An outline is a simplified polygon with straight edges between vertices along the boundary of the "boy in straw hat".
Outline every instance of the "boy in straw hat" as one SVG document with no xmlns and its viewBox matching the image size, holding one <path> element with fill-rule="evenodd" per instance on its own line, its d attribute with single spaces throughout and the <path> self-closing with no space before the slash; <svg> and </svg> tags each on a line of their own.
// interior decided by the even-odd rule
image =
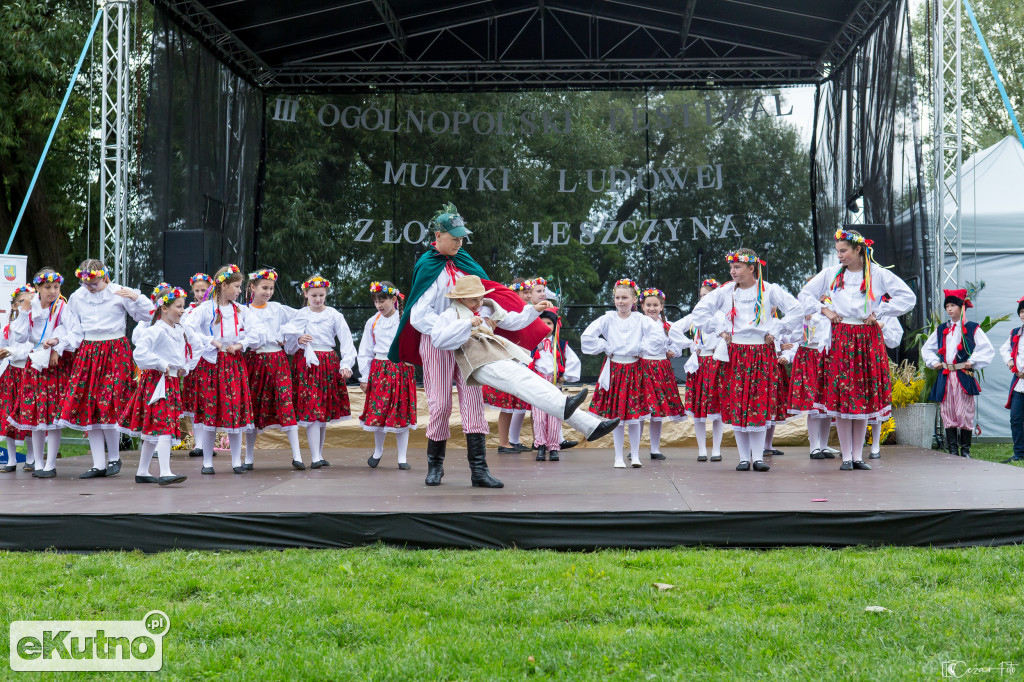
<svg viewBox="0 0 1024 682">
<path fill-rule="evenodd" d="M 592 441 L 611 432 L 619 422 L 614 419 L 603 420 L 584 410 L 576 410 L 587 398 L 587 389 L 567 399 L 558 388 L 541 378 L 527 367 L 532 358 L 524 349 L 505 338 L 494 333 L 496 329 L 519 330 L 534 320 L 552 305 L 544 300 L 519 312 L 506 312 L 495 300 L 485 297 L 494 290 L 485 288 L 479 276 L 468 275 L 459 279 L 452 291 L 445 295 L 453 303 L 439 318 L 432 329 L 431 340 L 436 349 L 453 351 L 456 363 L 468 385 L 484 384 L 511 394 L 560 420 L 564 419 Z"/>
</svg>

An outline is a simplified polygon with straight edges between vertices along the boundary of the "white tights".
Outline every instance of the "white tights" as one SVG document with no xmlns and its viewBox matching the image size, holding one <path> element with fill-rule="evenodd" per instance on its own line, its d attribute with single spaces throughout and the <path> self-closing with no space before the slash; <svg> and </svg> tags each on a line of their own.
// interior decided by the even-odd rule
<svg viewBox="0 0 1024 682">
<path fill-rule="evenodd" d="M 404 430 L 399 432 L 395 433 L 398 457 L 398 464 L 404 464 L 407 460 L 407 451 L 409 436 L 408 430 Z M 375 448 L 372 457 L 379 460 L 382 457 L 386 433 L 385 431 L 374 431 Z M 510 436 L 510 444 L 518 441 L 512 441 Z M 515 415 L 513 415 L 513 420 L 515 419 Z"/>
<path fill-rule="evenodd" d="M 650 450 L 652 454 L 660 453 L 660 446 L 663 422 L 661 421 L 656 421 L 652 419 L 650 423 Z"/>
<path fill-rule="evenodd" d="M 628 424 L 630 447 L 630 455 L 631 459 L 639 459 L 639 449 L 642 432 L 642 423 Z M 612 432 L 613 439 L 615 450 L 615 463 L 624 463 L 623 452 L 625 433 L 625 425 L 621 423 Z"/>
<path fill-rule="evenodd" d="M 37 430 L 32 432 L 32 448 L 34 453 L 38 453 L 37 463 L 36 468 L 41 468 L 45 470 L 55 470 L 56 457 L 60 447 L 61 437 L 61 433 L 60 429 L 53 429 L 48 431 Z M 45 442 L 46 454 L 45 465 L 42 464 L 44 447 Z"/>
<path fill-rule="evenodd" d="M 171 439 L 171 435 L 163 435 L 158 437 L 158 442 L 144 441 L 141 448 L 139 468 L 136 475 L 144 476 L 149 474 L 152 457 L 155 451 L 158 457 L 159 467 L 160 471 L 159 476 L 164 477 L 173 476 L 170 467 Z"/>
<path fill-rule="evenodd" d="M 699 455 L 707 456 L 707 446 L 706 442 L 707 432 L 707 421 L 695 421 L 694 425 Z M 721 420 L 716 419 L 712 421 L 712 456 L 720 456 L 720 451 L 723 434 L 723 424 Z"/>
<path fill-rule="evenodd" d="M 512 413 L 509 429 L 509 441 L 510 445 L 520 444 L 521 432 L 524 421 L 525 420 L 526 412 L 517 411 Z M 406 438 L 408 434 L 406 430 Z"/>
<path fill-rule="evenodd" d="M 87 433 L 93 462 L 93 468 L 102 470 L 106 468 L 108 462 L 113 462 L 119 460 L 119 447 L 120 435 L 116 427 L 94 427 Z"/>
<path fill-rule="evenodd" d="M 863 445 L 865 440 L 867 421 L 862 419 L 853 419 L 838 417 L 836 423 L 842 457 L 843 461 L 863 461 Z"/>
<path fill-rule="evenodd" d="M 743 431 L 735 430 L 734 434 L 741 461 L 762 461 L 766 434 L 766 429 L 758 429 L 760 430 Z"/>
<path fill-rule="evenodd" d="M 322 422 L 311 422 L 306 427 L 308 444 L 310 449 L 312 462 L 317 462 L 323 460 L 322 451 L 326 428 L 326 424 Z"/>
<path fill-rule="evenodd" d="M 297 428 L 294 428 L 284 431 L 288 439 L 293 461 L 302 461 Z M 245 463 L 250 464 L 254 463 L 254 451 L 256 439 L 258 435 L 256 431 L 248 431 L 245 435 Z"/>
</svg>

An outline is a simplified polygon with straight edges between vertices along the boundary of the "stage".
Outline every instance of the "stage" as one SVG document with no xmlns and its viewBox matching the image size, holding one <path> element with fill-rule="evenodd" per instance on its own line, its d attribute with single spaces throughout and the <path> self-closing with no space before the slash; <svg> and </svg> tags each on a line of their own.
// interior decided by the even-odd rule
<svg viewBox="0 0 1024 682">
<path fill-rule="evenodd" d="M 232 474 L 227 452 L 215 458 L 216 476 L 200 476 L 201 459 L 174 453 L 172 470 L 190 477 L 183 485 L 165 487 L 134 482 L 138 453 L 124 453 L 121 475 L 106 479 L 78 480 L 92 462 L 87 456 L 58 459 L 57 479 L 36 479 L 24 471 L 0 476 L 0 487 L 8 512 L 0 549 L 59 551 L 290 548 L 348 547 L 379 542 L 406 547 L 594 549 L 601 547 L 645 548 L 684 545 L 743 547 L 881 545 L 967 546 L 1024 543 L 1024 469 L 907 447 L 884 447 L 872 471 L 839 471 L 839 460 L 809 460 L 805 446 L 789 446 L 785 456 L 770 458 L 771 472 L 736 472 L 736 450 L 724 448 L 722 462 L 696 462 L 696 448 L 665 448 L 666 461 L 645 461 L 641 469 L 613 469 L 611 450 L 578 448 L 564 452 L 561 462 L 535 462 L 533 453 L 506 455 L 488 452 L 492 473 L 505 482 L 503 490 L 471 488 L 464 449 L 449 449 L 442 486 L 424 487 L 425 452 L 410 448 L 411 471 L 398 470 L 393 449 L 388 448 L 378 469 L 368 468 L 365 449 L 327 450 L 330 468 L 294 472 L 284 450 L 257 451 L 255 469 L 243 475 Z"/>
</svg>

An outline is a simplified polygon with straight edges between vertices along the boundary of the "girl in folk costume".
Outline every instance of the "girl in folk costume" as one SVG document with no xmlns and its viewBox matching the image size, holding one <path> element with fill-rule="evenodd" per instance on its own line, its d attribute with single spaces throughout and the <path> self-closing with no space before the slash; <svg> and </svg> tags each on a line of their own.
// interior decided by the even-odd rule
<svg viewBox="0 0 1024 682">
<path fill-rule="evenodd" d="M 932 332 L 921 348 L 921 357 L 927 365 L 939 372 L 929 400 L 940 402 L 940 414 L 944 427 L 950 454 L 969 458 L 975 415 L 975 396 L 980 395 L 980 386 L 974 371 L 988 367 L 995 355 L 995 349 L 978 323 L 966 321 L 965 309 L 973 307 L 965 289 L 945 290 L 944 308 L 950 320 Z"/>
<path fill-rule="evenodd" d="M 7 466 L 0 467 L 0 473 L 16 472 L 16 443 L 24 441 L 26 445 L 26 459 L 23 470 L 34 472 L 42 468 L 42 452 L 38 451 L 38 462 L 29 431 L 17 430 L 11 422 L 10 416 L 16 412 L 20 398 L 22 378 L 31 347 L 29 342 L 12 343 L 11 324 L 23 315 L 29 315 L 35 290 L 31 285 L 22 285 L 15 289 L 12 294 L 8 324 L 4 327 L 0 344 L 0 413 L 8 454 Z"/>
<path fill-rule="evenodd" d="M 655 460 L 664 460 L 665 456 L 660 451 L 662 425 L 665 420 L 678 421 L 684 419 L 685 413 L 672 364 L 670 359 L 681 353 L 681 344 L 674 343 L 670 336 L 671 326 L 667 321 L 664 314 L 665 293 L 658 288 L 648 288 L 641 293 L 641 306 L 644 314 L 655 321 L 663 330 L 663 334 L 658 338 L 662 343 L 658 353 L 644 354 L 639 361 L 647 393 L 651 396 L 650 437 L 650 457 Z"/>
<path fill-rule="evenodd" d="M 532 407 L 512 395 L 484 385 L 482 390 L 484 406 L 499 410 L 498 425 L 499 453 L 506 454 L 529 451 L 530 447 L 520 444 L 522 423 Z M 515 291 L 525 303 L 532 304 L 534 281 L 516 277 L 509 286 L 510 290 Z"/>
<path fill-rule="evenodd" d="M 206 299 L 208 290 L 214 285 L 213 278 L 205 273 L 199 272 L 190 277 L 189 282 L 193 300 L 187 307 L 187 312 L 193 310 Z"/>
<path fill-rule="evenodd" d="M 793 361 L 786 404 L 790 415 L 806 414 L 811 459 L 834 459 L 834 454 L 826 450 L 832 418 L 826 413 L 824 399 L 825 369 L 831 334 L 831 321 L 819 312 L 803 316 L 798 345 Z M 826 296 L 826 303 L 831 301 Z"/>
<path fill-rule="evenodd" d="M 717 346 L 724 342 L 719 335 L 720 331 L 726 328 L 727 321 L 724 312 L 716 311 L 707 327 L 702 329 L 693 324 L 691 314 L 672 324 L 670 338 L 679 348 L 690 348 L 691 355 L 685 366 L 687 373 L 686 414 L 693 419 L 698 449 L 697 461 L 708 461 L 706 438 L 708 421 L 712 422 L 712 442 L 711 461 L 722 461 L 720 449 L 723 435 L 723 426 L 718 398 L 720 363 L 714 356 Z M 703 281 L 699 289 L 699 300 L 721 285 L 716 279 L 708 278 Z"/>
<path fill-rule="evenodd" d="M 213 284 L 213 279 L 208 274 L 200 272 L 193 275 L 189 280 L 193 301 L 187 305 L 185 315 L 189 314 L 206 298 L 206 293 Z M 193 371 L 186 374 L 182 382 L 182 396 L 183 416 L 191 418 L 195 409 L 196 383 L 197 373 Z M 196 440 L 196 446 L 189 453 L 190 457 L 202 457 L 202 451 Z M 190 422 L 187 428 L 190 433 L 194 430 Z"/>
<path fill-rule="evenodd" d="M 150 325 L 138 325 L 133 333 L 134 359 L 141 373 L 135 393 L 120 417 L 121 431 L 143 440 L 139 465 L 135 478 L 136 483 L 154 483 L 164 486 L 185 481 L 186 476 L 172 474 L 170 467 L 171 441 L 181 439 L 180 420 L 183 409 L 181 399 L 182 377 L 188 372 L 194 370 L 203 352 L 212 343 L 212 338 L 189 334 L 179 323 L 186 310 L 185 304 L 187 292 L 183 289 L 164 284 L 155 297 L 155 308 Z M 158 477 L 150 475 L 150 467 L 154 451 L 157 455 L 160 473 Z"/>
<path fill-rule="evenodd" d="M 214 285 L 206 294 L 206 300 L 181 320 L 190 338 L 202 336 L 213 337 L 210 345 L 202 350 L 196 370 L 196 390 L 193 421 L 203 454 L 202 474 L 211 475 L 215 473 L 213 466 L 213 451 L 216 432 L 220 430 L 227 432 L 234 474 L 243 474 L 247 471 L 242 462 L 243 433 L 254 428 L 250 387 L 244 357 L 245 349 L 262 347 L 264 340 L 263 327 L 258 317 L 248 308 L 236 303 L 242 291 L 243 275 L 237 265 L 229 264 L 219 269 L 214 276 Z"/>
<path fill-rule="evenodd" d="M 102 477 L 119 473 L 121 466 L 119 455 L 119 418 L 135 389 L 131 351 L 125 333 L 125 314 L 131 315 L 136 321 L 149 323 L 153 303 L 138 291 L 111 282 L 104 264 L 97 260 L 84 260 L 75 273 L 82 285 L 68 299 L 64 324 L 71 326 L 74 334 L 83 338 L 74 359 L 69 379 L 69 384 L 61 405 L 59 425 L 87 432 L 93 460 L 93 467 L 79 478 Z"/>
<path fill-rule="evenodd" d="M 824 394 L 826 412 L 835 418 L 843 459 L 842 470 L 871 469 L 861 458 L 868 420 L 885 414 L 890 407 L 891 389 L 888 358 L 877 319 L 879 315 L 900 316 L 914 307 L 917 297 L 898 276 L 872 262 L 872 243 L 856 231 L 839 229 L 835 234 L 836 250 L 840 265 L 828 267 L 813 277 L 799 294 L 804 314 L 822 313 L 832 322 L 830 351 L 826 362 Z M 821 303 L 822 296 L 829 296 L 832 302 L 826 306 Z M 891 301 L 881 300 L 885 293 L 891 294 Z"/>
<path fill-rule="evenodd" d="M 326 306 L 326 294 L 332 283 L 316 274 L 301 285 L 307 303 L 282 330 L 286 340 L 298 344 L 301 351 L 295 354 L 295 370 L 296 416 L 299 423 L 305 426 L 314 469 L 329 466 L 328 460 L 323 459 L 322 451 L 327 424 L 350 417 L 350 403 L 345 383 L 351 377 L 357 356 L 348 325 L 343 315 L 334 308 Z M 335 351 L 336 339 L 341 345 L 341 359 Z"/>
<path fill-rule="evenodd" d="M 615 310 L 608 312 L 588 325 L 581 337 L 581 352 L 593 355 L 604 354 L 606 358 L 603 364 L 590 411 L 607 419 L 620 419 L 621 423 L 612 431 L 615 450 L 614 468 L 625 468 L 623 453 L 625 426 L 629 427 L 631 467 L 642 467 L 639 450 L 643 421 L 650 417 L 652 398 L 649 385 L 644 379 L 639 357 L 643 355 L 655 355 L 663 348 L 665 336 L 663 328 L 652 319 L 636 311 L 637 299 L 640 293 L 640 287 L 631 279 L 621 279 L 616 282 L 613 290 Z"/>
<path fill-rule="evenodd" d="M 370 296 L 378 312 L 366 322 L 359 346 L 358 359 L 361 381 L 360 385 L 365 395 L 364 406 L 360 419 L 364 429 L 374 433 L 375 449 L 367 463 L 372 468 L 376 468 L 382 456 L 386 432 L 395 433 L 397 448 L 398 468 L 404 470 L 411 468 L 406 459 L 410 428 L 416 429 L 417 402 L 414 366 L 405 362 L 392 363 L 387 355 L 398 329 L 404 295 L 389 281 L 370 283 Z"/>
<path fill-rule="evenodd" d="M 1010 410 L 1010 426 L 1013 445 L 1013 455 L 1001 463 L 1006 463 L 1024 461 L 1024 384 L 1021 380 L 1024 376 L 1024 344 L 1020 344 L 1022 333 L 1024 329 L 1024 296 L 1017 301 L 1017 313 L 1023 325 L 1012 330 L 1009 338 L 1000 346 L 1000 355 L 1013 374 L 1008 397 L 1005 407 Z"/>
<path fill-rule="evenodd" d="M 878 323 L 882 330 L 883 341 L 887 349 L 896 349 L 900 347 L 905 332 L 897 317 L 883 315 L 878 317 Z M 891 419 L 891 409 L 876 418 L 869 421 L 869 425 L 873 426 L 873 436 L 870 448 L 869 459 L 877 459 L 881 457 L 880 453 L 881 435 L 884 423 Z M 882 300 L 892 299 L 887 294 Z"/>
<path fill-rule="evenodd" d="M 56 477 L 55 465 L 61 439 L 61 429 L 58 424 L 60 405 L 67 389 L 68 377 L 74 357 L 70 350 L 78 346 L 81 340 L 72 334 L 70 326 L 65 324 L 66 301 L 59 292 L 64 278 L 51 268 L 44 268 L 36 274 L 33 281 L 37 294 L 32 300 L 30 313 L 20 316 L 11 323 L 10 332 L 14 343 L 27 343 L 30 349 L 29 361 L 23 371 L 19 397 L 8 418 L 17 428 L 31 432 L 34 452 L 41 456 L 46 444 L 46 464 L 36 467 L 33 476 L 43 478 Z"/>
<path fill-rule="evenodd" d="M 727 255 L 732 281 L 713 291 L 701 299 L 691 314 L 692 322 L 699 327 L 711 325 L 718 310 L 726 314 L 726 327 L 718 334 L 726 341 L 715 352 L 724 365 L 721 369 L 719 398 L 723 422 L 732 425 L 740 458 L 737 470 L 768 471 L 770 467 L 763 460 L 766 429 L 773 423 L 777 413 L 775 383 L 777 376 L 777 360 L 774 341 L 799 326 L 800 316 L 798 301 L 777 285 L 763 280 L 761 268 L 766 264 L 751 249 L 740 249 Z M 779 320 L 770 314 L 774 305 L 783 315 Z"/>
<path fill-rule="evenodd" d="M 294 317 L 296 309 L 271 300 L 279 274 L 273 268 L 265 268 L 248 274 L 249 301 L 248 308 L 250 315 L 258 319 L 263 330 L 263 343 L 259 348 L 246 351 L 245 362 L 252 403 L 253 417 L 255 429 L 245 432 L 246 445 L 244 466 L 248 471 L 253 469 L 255 441 L 258 433 L 268 428 L 278 428 L 286 434 L 291 450 L 293 469 L 304 470 L 298 438 L 298 429 L 293 400 L 294 390 L 289 359 L 284 349 L 282 327 Z"/>
<path fill-rule="evenodd" d="M 578 357 L 560 336 L 561 319 L 556 308 L 551 307 L 540 313 L 540 318 L 552 331 L 534 350 L 529 368 L 546 380 L 561 388 L 565 381 L 578 381 L 581 374 L 581 363 Z M 562 442 L 561 425 L 562 420 L 535 407 L 532 412 L 532 419 L 537 449 L 536 461 L 558 461 Z"/>
</svg>

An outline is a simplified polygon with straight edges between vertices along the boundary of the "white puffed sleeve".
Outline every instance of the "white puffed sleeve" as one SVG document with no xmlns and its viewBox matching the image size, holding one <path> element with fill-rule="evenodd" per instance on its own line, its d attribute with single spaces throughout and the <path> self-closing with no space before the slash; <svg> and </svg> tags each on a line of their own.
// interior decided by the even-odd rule
<svg viewBox="0 0 1024 682">
<path fill-rule="evenodd" d="M 472 319 L 458 319 L 456 308 L 452 307 L 437 317 L 436 322 L 430 334 L 432 345 L 440 350 L 456 350 L 468 341 L 472 328 Z"/>
<path fill-rule="evenodd" d="M 343 314 L 336 310 L 334 312 L 334 332 L 340 343 L 340 368 L 350 370 L 355 366 L 357 357 L 357 352 L 353 342 L 351 331 Z"/>
<path fill-rule="evenodd" d="M 244 331 L 238 342 L 242 344 L 243 349 L 259 348 L 268 342 L 266 328 L 257 315 L 252 314 L 248 308 L 243 306 L 238 306 L 242 323 L 244 327 Z"/>
<path fill-rule="evenodd" d="M 566 344 L 565 351 L 564 366 L 565 364 L 564 380 L 568 382 L 578 382 L 581 376 L 582 368 L 580 358 L 571 348 L 568 344 Z"/>
<path fill-rule="evenodd" d="M 376 313 L 365 322 L 358 350 L 358 365 L 361 382 L 365 383 L 369 375 L 370 367 L 371 363 L 375 356 L 374 350 L 373 329 L 373 324 L 375 319 L 380 316 L 380 313 Z"/>
<path fill-rule="evenodd" d="M 978 327 L 975 332 L 974 336 L 975 346 L 970 358 L 973 368 L 978 369 L 982 369 L 989 366 L 994 358 L 995 354 L 995 350 L 991 342 L 982 329 Z"/>
<path fill-rule="evenodd" d="M 606 338 L 602 338 L 607 333 L 608 315 L 605 314 L 595 320 L 588 325 L 581 336 L 581 349 L 582 353 L 590 355 L 607 355 L 609 346 Z"/>
<path fill-rule="evenodd" d="M 157 370 L 165 373 L 170 365 L 160 352 L 160 331 L 156 325 L 145 325 L 139 324 L 132 334 L 132 341 L 134 346 L 133 357 L 136 365 L 142 370 Z"/>
<path fill-rule="evenodd" d="M 921 347 L 921 357 L 927 367 L 932 367 L 937 364 L 941 364 L 945 362 L 937 356 L 938 348 L 938 331 L 939 327 L 931 333 L 925 342 Z M 886 327 L 890 324 L 890 320 L 885 320 Z"/>
</svg>

